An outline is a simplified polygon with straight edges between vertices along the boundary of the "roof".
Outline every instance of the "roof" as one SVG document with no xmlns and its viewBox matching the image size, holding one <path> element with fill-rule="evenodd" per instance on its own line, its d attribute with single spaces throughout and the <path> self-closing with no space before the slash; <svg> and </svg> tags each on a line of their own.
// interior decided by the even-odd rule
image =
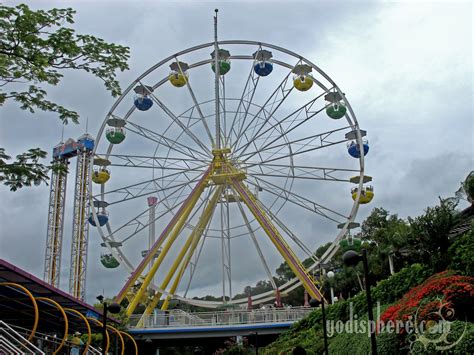
<svg viewBox="0 0 474 355">
<path fill-rule="evenodd" d="M 97 318 L 101 317 L 102 311 L 98 310 L 91 305 L 77 299 L 65 292 L 48 284 L 31 274 L 0 258 L 0 282 L 10 282 L 18 284 L 25 287 L 32 293 L 35 298 L 40 297 L 45 297 L 57 302 L 62 308 L 72 308 L 87 317 Z M 0 319 L 10 324 L 21 326 L 27 328 L 33 324 L 34 318 L 34 308 L 29 298 L 26 293 L 15 287 L 0 287 Z M 46 301 L 37 300 L 40 314 L 40 320 L 38 326 L 38 331 L 48 333 L 55 331 L 62 331 L 64 327 L 61 313 L 56 308 Z M 70 331 L 85 331 L 85 323 L 76 315 L 71 313 L 68 317 Z M 111 322 L 118 322 L 114 318 L 108 317 Z M 94 322 L 90 322 L 92 327 L 96 326 Z"/>
</svg>

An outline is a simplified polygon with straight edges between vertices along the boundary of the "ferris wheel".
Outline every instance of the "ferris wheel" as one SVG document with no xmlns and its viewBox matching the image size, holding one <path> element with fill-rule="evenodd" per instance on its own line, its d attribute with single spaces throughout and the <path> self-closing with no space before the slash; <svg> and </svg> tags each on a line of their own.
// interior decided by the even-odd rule
<svg viewBox="0 0 474 355">
<path fill-rule="evenodd" d="M 217 41 L 217 33 L 214 41 L 183 50 L 160 61 L 134 80 L 113 105 L 98 132 L 90 181 L 92 211 L 88 221 L 96 227 L 108 251 L 102 257 L 102 263 L 108 268 L 123 267 L 127 274 L 116 300 L 130 299 L 127 311 L 130 315 L 138 304 L 144 303 L 148 314 L 164 299 L 162 309 L 166 309 L 171 298 L 206 307 L 216 307 L 222 304 L 245 304 L 247 299 L 233 299 L 232 286 L 265 278 L 275 290 L 253 296 L 254 302 L 262 303 L 302 285 L 313 298 L 321 299 L 321 295 L 310 271 L 320 263 L 330 260 L 353 226 L 359 204 L 369 203 L 374 195 L 370 177 L 364 174 L 364 158 L 369 149 L 365 131 L 361 130 L 346 96 L 330 77 L 311 61 L 287 49 L 267 43 L 245 40 Z M 222 301 L 205 301 L 192 298 L 192 289 L 218 283 Z M 277 288 L 271 270 L 283 262 L 287 262 L 296 277 Z M 329 240 L 333 242 L 320 260 L 314 256 L 316 248 Z M 307 258 L 314 260 L 311 266 L 305 268 L 300 261 Z"/>
</svg>

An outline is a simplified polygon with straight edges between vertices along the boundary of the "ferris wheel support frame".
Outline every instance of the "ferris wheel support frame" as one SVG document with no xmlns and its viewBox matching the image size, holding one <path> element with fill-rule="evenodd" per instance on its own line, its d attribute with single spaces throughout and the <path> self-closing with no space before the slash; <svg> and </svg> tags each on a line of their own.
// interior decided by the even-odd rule
<svg viewBox="0 0 474 355">
<path fill-rule="evenodd" d="M 294 253 L 290 247 L 286 242 L 263 210 L 259 206 L 258 201 L 243 183 L 234 178 L 232 186 L 238 193 L 246 205 L 252 213 L 278 251 L 288 264 L 296 276 L 310 295 L 312 297 L 320 301 L 325 299 L 324 297 L 319 289 L 318 289 L 313 280 L 304 267 L 299 259 Z"/>
<path fill-rule="evenodd" d="M 138 279 L 141 275 L 146 267 L 151 261 L 158 251 L 165 238 L 169 235 L 180 218 L 182 213 L 185 211 L 192 200 L 199 191 L 205 181 L 209 171 L 207 171 L 195 187 L 191 193 L 188 197 L 183 203 L 180 208 L 165 228 L 159 238 L 155 242 L 153 246 L 135 269 L 125 284 L 115 298 L 115 302 L 118 303 L 122 302 L 125 297 L 127 293 L 133 285 Z"/>
<path fill-rule="evenodd" d="M 174 242 L 180 233 L 189 216 L 207 184 L 207 179 L 208 173 L 205 173 L 203 177 L 196 186 L 195 190 L 190 194 L 189 199 L 185 201 L 180 210 L 176 215 L 178 217 L 175 224 L 172 220 L 167 226 L 171 228 L 166 228 L 164 234 L 161 235 L 152 250 L 158 250 L 165 238 L 167 238 L 166 243 L 158 256 L 154 262 L 152 267 L 145 277 L 141 286 L 137 293 L 134 296 L 128 307 L 126 312 L 129 317 L 132 314 L 151 282 L 157 270 Z M 136 270 L 135 274 L 137 278 L 140 276 L 144 269 L 140 271 Z M 128 292 L 132 285 L 130 285 L 127 289 L 122 291 Z M 167 236 L 172 232 L 171 237 Z M 118 297 L 117 302 L 121 301 Z"/>
<path fill-rule="evenodd" d="M 191 199 L 183 204 L 181 211 L 176 214 L 177 222 L 173 227 L 173 233 L 167 240 L 163 249 L 144 279 L 140 289 L 134 294 L 126 312 L 129 317 L 143 298 L 145 292 L 172 245 L 176 240 L 200 196 L 206 187 L 212 182 L 218 185 L 217 188 L 195 227 L 176 258 L 158 290 L 165 290 L 181 263 L 181 269 L 175 279 L 172 289 L 168 291 L 166 299 L 162 309 L 166 309 L 168 305 L 168 299 L 175 291 L 186 268 L 198 242 L 194 243 L 194 248 L 189 249 L 195 238 L 199 240 L 210 219 L 224 186 L 228 186 L 235 190 L 261 226 L 266 234 L 308 292 L 312 298 L 325 301 L 324 297 L 312 278 L 266 214 L 264 210 L 259 206 L 258 200 L 241 181 L 246 177 L 226 160 L 224 149 L 214 151 L 215 157 L 210 167 L 191 194 Z M 162 291 L 157 291 L 149 302 L 143 315 L 150 314 L 157 305 L 162 295 Z M 186 251 L 188 255 L 183 263 Z M 130 292 L 130 288 L 123 292 Z"/>
<path fill-rule="evenodd" d="M 200 240 L 206 227 L 209 223 L 212 217 L 213 212 L 219 200 L 223 187 L 219 185 L 214 192 L 213 196 L 203 212 L 198 222 L 188 238 L 167 274 L 160 287 L 161 290 L 165 290 L 179 266 L 179 270 L 169 291 L 172 295 L 176 290 Z M 150 315 L 158 304 L 163 294 L 160 291 L 156 291 L 152 299 L 147 306 L 137 326 L 142 325 L 146 315 Z M 163 310 L 167 310 L 169 303 L 170 297 L 168 294 L 161 308 Z"/>
</svg>

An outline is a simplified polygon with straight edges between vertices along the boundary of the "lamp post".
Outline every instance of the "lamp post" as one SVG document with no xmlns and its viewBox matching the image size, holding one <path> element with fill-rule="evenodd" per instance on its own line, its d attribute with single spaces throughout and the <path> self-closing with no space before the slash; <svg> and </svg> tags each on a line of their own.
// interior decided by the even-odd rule
<svg viewBox="0 0 474 355">
<path fill-rule="evenodd" d="M 258 332 L 255 332 L 255 346 L 256 350 L 255 354 L 258 355 Z"/>
<path fill-rule="evenodd" d="M 331 304 L 334 304 L 334 290 L 331 282 L 330 284 L 330 290 L 331 300 Z M 335 275 L 336 274 L 332 271 L 329 271 L 326 275 L 330 280 L 334 279 Z"/>
<path fill-rule="evenodd" d="M 111 313 L 116 314 L 120 312 L 121 307 L 118 303 L 113 303 L 109 305 L 107 302 L 103 302 L 104 296 L 100 295 L 96 297 L 103 305 L 103 314 L 102 325 L 103 323 L 102 332 L 102 355 L 106 355 L 106 340 L 107 316 L 107 312 Z"/>
<path fill-rule="evenodd" d="M 367 257 L 367 253 L 366 249 L 362 249 L 360 254 L 352 250 L 346 251 L 343 256 L 343 261 L 346 266 L 350 266 L 355 267 L 361 260 L 363 263 L 365 282 L 366 294 L 368 310 L 368 316 L 370 324 L 369 327 L 374 325 L 374 329 L 371 329 L 371 347 L 373 355 L 377 355 L 377 348 L 375 335 L 375 326 L 372 307 L 372 300 L 370 291 L 369 274 Z"/>
</svg>

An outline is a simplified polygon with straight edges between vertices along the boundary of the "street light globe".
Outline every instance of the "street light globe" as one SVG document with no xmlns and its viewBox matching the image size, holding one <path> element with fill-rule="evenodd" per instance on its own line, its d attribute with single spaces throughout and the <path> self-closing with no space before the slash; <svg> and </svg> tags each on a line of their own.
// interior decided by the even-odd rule
<svg viewBox="0 0 474 355">
<path fill-rule="evenodd" d="M 327 277 L 331 279 L 335 277 L 335 273 L 333 271 L 329 271 L 327 274 Z"/>
<path fill-rule="evenodd" d="M 349 250 L 345 252 L 343 256 L 343 263 L 347 266 L 356 266 L 362 258 L 361 257 L 358 253 L 352 250 Z"/>
<path fill-rule="evenodd" d="M 111 313 L 116 314 L 120 312 L 121 308 L 121 306 L 120 305 L 116 303 L 111 303 L 113 304 L 108 305 L 108 311 Z"/>
</svg>

